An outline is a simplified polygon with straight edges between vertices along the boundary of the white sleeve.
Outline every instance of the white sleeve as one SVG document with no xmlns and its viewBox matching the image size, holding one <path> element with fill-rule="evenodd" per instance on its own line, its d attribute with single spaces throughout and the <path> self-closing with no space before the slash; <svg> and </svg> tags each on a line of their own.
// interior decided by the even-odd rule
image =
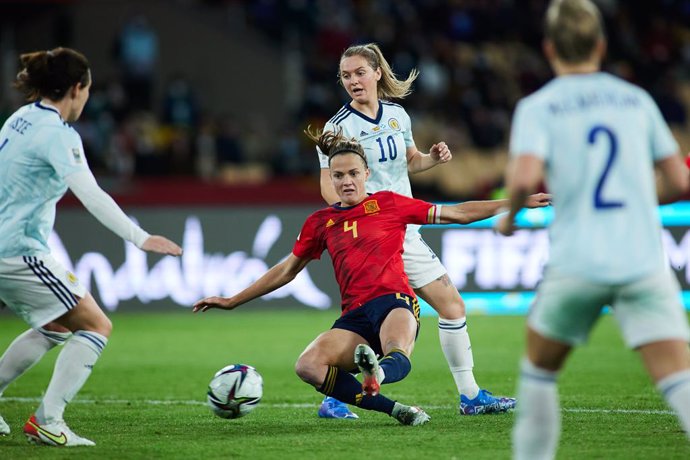
<svg viewBox="0 0 690 460">
<path fill-rule="evenodd" d="M 321 150 L 317 145 L 316 149 L 319 161 L 320 167 L 322 169 L 329 169 L 329 159 L 327 153 L 321 151 Z M 336 132 L 336 126 L 331 123 L 326 123 L 323 129 L 323 132 L 329 131 Z"/>
<path fill-rule="evenodd" d="M 133 243 L 140 248 L 149 237 L 149 234 L 129 219 L 128 217 L 108 194 L 100 188 L 90 170 L 82 170 L 66 176 L 65 180 L 68 186 L 89 212 L 99 220 L 103 225 L 122 238 Z"/>
</svg>

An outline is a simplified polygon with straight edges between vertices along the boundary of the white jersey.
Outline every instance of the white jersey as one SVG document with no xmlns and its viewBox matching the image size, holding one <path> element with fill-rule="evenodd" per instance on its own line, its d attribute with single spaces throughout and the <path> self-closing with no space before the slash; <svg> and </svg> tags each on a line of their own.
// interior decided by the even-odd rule
<svg viewBox="0 0 690 460">
<path fill-rule="evenodd" d="M 553 194 L 555 217 L 550 229 L 550 256 L 548 267 L 556 272 L 578 276 L 595 282 L 610 283 L 625 283 L 668 269 L 663 253 L 653 163 L 677 153 L 678 146 L 651 97 L 643 90 L 607 73 L 593 73 L 558 77 L 519 103 L 513 119 L 510 150 L 512 156 L 533 154 L 545 161 L 546 181 L 549 192 Z"/>
<path fill-rule="evenodd" d="M 387 190 L 410 197 L 412 196 L 410 183 L 408 175 L 406 149 L 414 144 L 412 135 L 410 119 L 404 108 L 397 104 L 379 100 L 379 108 L 376 119 L 372 119 L 351 107 L 350 103 L 343 106 L 325 125 L 324 130 L 337 132 L 340 128 L 347 138 L 354 138 L 361 144 L 364 149 L 371 174 L 366 183 L 366 190 L 370 193 Z M 328 157 L 317 148 L 321 169 L 329 168 Z"/>
<path fill-rule="evenodd" d="M 35 255 L 49 252 L 47 240 L 54 224 L 56 203 L 68 189 L 64 178 L 73 173 L 84 170 L 89 171 L 80 136 L 76 131 L 63 121 L 58 111 L 53 107 L 36 102 L 22 107 L 7 120 L 0 131 L 0 218 L 0 258 Z"/>
</svg>

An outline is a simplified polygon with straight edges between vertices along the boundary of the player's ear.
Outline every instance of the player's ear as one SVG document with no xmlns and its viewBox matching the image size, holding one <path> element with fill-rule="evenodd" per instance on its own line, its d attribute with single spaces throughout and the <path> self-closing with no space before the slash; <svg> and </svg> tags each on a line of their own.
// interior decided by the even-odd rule
<svg viewBox="0 0 690 460">
<path fill-rule="evenodd" d="M 80 89 L 83 90 L 81 87 L 80 83 L 77 83 L 71 87 L 70 88 L 68 92 L 69 97 L 72 99 L 76 99 L 77 96 Z"/>
<path fill-rule="evenodd" d="M 551 62 L 555 60 L 558 57 L 556 53 L 555 48 L 552 41 L 545 39 L 542 43 L 542 49 L 547 61 Z"/>
<path fill-rule="evenodd" d="M 595 52 L 599 61 L 603 60 L 606 54 L 607 50 L 607 41 L 604 39 L 600 39 L 597 43 L 595 48 Z"/>
</svg>

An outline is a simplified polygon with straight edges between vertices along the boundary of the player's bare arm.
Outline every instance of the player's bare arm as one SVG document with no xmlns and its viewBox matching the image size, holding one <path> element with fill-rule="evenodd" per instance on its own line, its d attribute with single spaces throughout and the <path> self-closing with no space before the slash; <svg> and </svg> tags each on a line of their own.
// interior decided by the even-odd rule
<svg viewBox="0 0 690 460">
<path fill-rule="evenodd" d="M 530 195 L 538 186 L 542 180 L 544 165 L 543 160 L 536 156 L 527 154 L 519 156 L 509 164 L 506 177 L 507 189 L 509 194 L 508 213 L 500 218 L 496 225 L 496 230 L 505 236 L 511 236 L 515 230 L 515 217 L 522 207 L 528 206 L 529 200 L 534 195 Z M 549 195 L 549 203 L 551 198 Z"/>
<path fill-rule="evenodd" d="M 290 254 L 285 260 L 277 264 L 270 269 L 256 281 L 239 293 L 229 298 L 215 296 L 202 299 L 196 302 L 193 307 L 193 312 L 204 312 L 210 309 L 216 308 L 220 309 L 231 310 L 245 303 L 274 291 L 292 281 L 301 270 L 309 263 L 310 259 L 297 258 L 294 254 Z"/>
<path fill-rule="evenodd" d="M 470 201 L 450 206 L 443 206 L 441 210 L 441 224 L 452 223 L 467 224 L 488 218 L 493 216 L 505 209 L 509 204 L 509 200 L 488 200 L 484 201 Z M 544 193 L 536 193 L 527 197 L 524 202 L 524 206 L 530 208 L 537 208 L 549 206 L 551 203 L 551 195 Z"/>
<path fill-rule="evenodd" d="M 429 169 L 437 165 L 449 162 L 452 158 L 452 154 L 449 148 L 445 142 L 442 141 L 435 144 L 430 148 L 428 155 L 419 151 L 415 145 L 413 145 L 407 148 L 406 153 L 409 173 L 418 173 Z"/>
<path fill-rule="evenodd" d="M 681 163 L 683 163 L 679 153 L 677 153 L 657 162 L 655 165 L 657 173 L 657 194 L 660 204 L 665 204 L 673 202 L 680 198 L 684 192 L 689 186 L 690 177 L 687 168 Z"/>
</svg>

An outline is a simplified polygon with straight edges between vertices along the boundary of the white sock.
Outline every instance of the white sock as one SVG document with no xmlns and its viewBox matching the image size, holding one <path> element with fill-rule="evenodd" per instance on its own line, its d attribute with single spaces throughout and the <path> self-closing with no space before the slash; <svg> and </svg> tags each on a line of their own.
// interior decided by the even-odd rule
<svg viewBox="0 0 690 460">
<path fill-rule="evenodd" d="M 56 360 L 54 372 L 43 399 L 35 414 L 37 421 L 41 424 L 47 424 L 62 420 L 65 407 L 81 388 L 88 378 L 94 366 L 107 342 L 107 338 L 95 332 L 89 331 L 77 331 L 66 344 Z"/>
<path fill-rule="evenodd" d="M 57 333 L 44 330 L 29 329 L 17 337 L 10 345 L 0 359 L 0 395 L 15 380 L 35 364 L 51 349 L 55 346 L 63 343 L 72 334 L 68 333 Z"/>
<path fill-rule="evenodd" d="M 657 382 L 657 387 L 663 395 L 667 402 L 673 409 L 678 417 L 686 433 L 686 436 L 690 437 L 690 370 L 684 370 L 670 375 Z"/>
<path fill-rule="evenodd" d="M 560 432 L 561 423 L 559 401 L 556 380 L 558 372 L 553 372 L 538 368 L 525 358 L 521 364 L 521 371 L 517 395 L 517 414 L 512 434 L 513 450 L 513 459 L 518 460 L 540 460 L 553 459 L 556 453 Z"/>
<path fill-rule="evenodd" d="M 466 319 L 465 317 L 455 320 L 439 319 L 439 337 L 441 346 L 454 379 L 459 393 L 466 396 L 470 399 L 474 399 L 479 393 L 479 387 L 476 382 L 473 373 L 473 357 L 470 340 L 467 330 Z"/>
</svg>

